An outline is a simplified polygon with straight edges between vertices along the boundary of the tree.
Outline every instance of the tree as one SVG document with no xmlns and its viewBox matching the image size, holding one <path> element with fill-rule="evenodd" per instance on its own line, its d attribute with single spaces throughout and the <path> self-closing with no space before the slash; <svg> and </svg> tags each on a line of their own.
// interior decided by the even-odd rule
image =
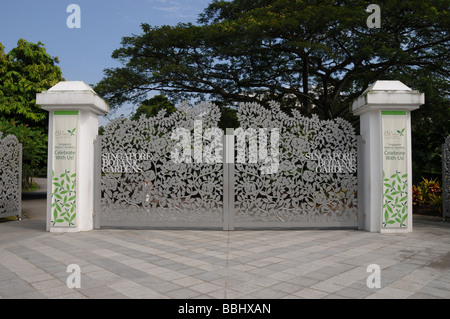
<svg viewBox="0 0 450 319">
<path fill-rule="evenodd" d="M 449 97 L 442 94 L 442 92 L 448 92 L 449 88 L 446 83 L 440 83 L 431 78 L 417 76 L 415 85 L 420 91 L 425 93 L 425 97 L 426 103 L 417 110 L 412 112 L 412 119 L 411 123 L 412 127 L 412 160 L 414 176 L 414 183 L 420 182 L 422 177 L 442 179 L 442 145 L 445 141 L 446 137 L 450 134 L 450 102 Z"/>
<path fill-rule="evenodd" d="M 41 109 L 36 103 L 36 94 L 50 88 L 54 85 L 63 80 L 61 70 L 56 64 L 59 62 L 57 57 L 52 57 L 47 53 L 44 45 L 40 42 L 36 44 L 20 39 L 17 43 L 17 47 L 13 48 L 8 54 L 4 54 L 4 47 L 0 42 L 0 115 L 9 118 L 13 118 L 17 121 L 23 124 L 27 124 L 31 127 L 38 127 L 46 129 L 48 118 L 47 112 Z"/>
<path fill-rule="evenodd" d="M 110 102 L 112 107 L 128 102 L 140 102 L 151 90 L 159 90 L 174 100 L 192 98 L 216 100 L 227 113 L 233 115 L 233 106 L 237 102 L 258 102 L 265 104 L 270 100 L 278 101 L 286 111 L 296 108 L 306 115 L 317 114 L 323 119 L 342 117 L 351 120 L 357 130 L 359 118 L 352 116 L 348 109 L 352 102 L 375 80 L 400 80 L 408 86 L 426 93 L 426 104 L 412 113 L 413 145 L 413 169 L 416 177 L 440 174 L 440 146 L 450 131 L 449 111 L 450 83 L 450 33 L 450 0 L 381 0 L 377 2 L 381 9 L 381 29 L 369 28 L 366 21 L 370 14 L 366 10 L 372 1 L 352 0 L 236 0 L 232 1 L 214 0 L 199 17 L 198 25 L 188 24 L 154 27 L 142 23 L 142 34 L 124 37 L 121 48 L 114 51 L 112 56 L 122 62 L 124 66 L 105 70 L 105 77 L 97 84 L 96 91 Z"/>
<path fill-rule="evenodd" d="M 41 175 L 45 172 L 47 164 L 47 147 L 48 113 L 36 105 L 36 94 L 51 87 L 60 81 L 64 81 L 60 68 L 56 65 L 59 58 L 50 56 L 41 42 L 34 44 L 21 39 L 17 43 L 17 47 L 13 48 L 7 55 L 4 51 L 4 47 L 0 42 L 0 131 L 15 135 L 23 146 L 23 167 L 22 171 L 23 185 L 26 190 L 31 184 L 31 177 Z"/>
<path fill-rule="evenodd" d="M 168 98 L 162 95 L 157 95 L 152 98 L 144 101 L 131 117 L 132 120 L 138 120 L 143 113 L 148 117 L 152 117 L 157 115 L 160 110 L 165 109 L 166 111 L 166 116 L 168 116 L 177 110 L 174 104 L 168 100 Z M 239 125 L 237 119 L 236 111 L 233 109 L 222 105 L 221 101 L 214 101 L 214 103 L 218 105 L 221 110 L 221 117 L 219 121 L 218 126 L 225 132 L 227 128 L 237 128 Z"/>
<path fill-rule="evenodd" d="M 349 117 L 349 104 L 365 90 L 373 81 L 401 73 L 413 76 L 420 70 L 421 76 L 434 78 L 448 85 L 450 72 L 448 63 L 450 38 L 449 0 L 378 1 L 382 11 L 381 29 L 369 28 L 366 23 L 369 13 L 365 11 L 371 1 L 353 0 L 330 1 L 258 0 L 214 0 L 198 18 L 199 25 L 188 24 L 154 27 L 142 23 L 142 34 L 122 38 L 122 47 L 114 51 L 112 57 L 122 62 L 124 66 L 105 70 L 105 77 L 97 84 L 96 91 L 110 102 L 112 106 L 129 101 L 137 102 L 143 100 L 149 91 L 158 90 L 174 98 L 205 98 L 222 100 L 228 105 L 238 102 L 260 102 L 264 104 L 270 100 L 280 101 L 285 108 L 299 108 L 306 116 L 316 112 L 322 118 Z M 411 76 L 406 83 L 415 81 Z"/>
<path fill-rule="evenodd" d="M 160 110 L 165 109 L 166 111 L 166 116 L 167 116 L 174 112 L 176 109 L 173 103 L 168 100 L 165 96 L 161 95 L 157 95 L 152 98 L 144 101 L 143 101 L 141 105 L 131 117 L 132 120 L 138 120 L 143 114 L 147 117 L 153 117 L 157 115 Z"/>
</svg>

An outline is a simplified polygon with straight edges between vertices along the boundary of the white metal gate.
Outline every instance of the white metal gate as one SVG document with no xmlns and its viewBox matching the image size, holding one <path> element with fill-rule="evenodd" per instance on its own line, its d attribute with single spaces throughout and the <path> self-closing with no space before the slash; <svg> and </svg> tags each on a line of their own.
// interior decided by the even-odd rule
<svg viewBox="0 0 450 319">
<path fill-rule="evenodd" d="M 119 119 L 108 124 L 103 135 L 98 137 L 96 143 L 96 202 L 94 222 L 95 228 L 109 227 L 182 228 L 215 228 L 229 230 L 240 228 L 272 228 L 347 227 L 356 228 L 358 224 L 356 163 L 357 145 L 353 127 L 345 120 L 322 121 L 316 117 L 306 118 L 294 111 L 292 116 L 283 113 L 275 102 L 269 109 L 254 103 L 243 104 L 238 110 L 238 118 L 243 132 L 261 132 L 257 138 L 250 136 L 244 143 L 248 152 L 253 146 L 263 150 L 272 148 L 270 134 L 261 140 L 261 133 L 268 133 L 275 128 L 279 134 L 277 148 L 276 171 L 269 173 L 262 171 L 260 157 L 256 162 L 247 155 L 244 160 L 237 160 L 236 145 L 240 143 L 231 130 L 223 138 L 222 161 L 198 161 L 192 151 L 185 162 L 175 163 L 171 155 L 178 142 L 172 138 L 173 130 L 181 127 L 192 134 L 194 142 L 197 133 L 195 125 L 201 121 L 202 129 L 200 139 L 204 144 L 202 148 L 211 150 L 213 138 L 205 138 L 209 129 L 217 128 L 221 110 L 213 104 L 203 103 L 193 108 L 185 104 L 178 107 L 176 112 L 167 117 L 162 111 L 155 117 L 136 120 Z"/>
</svg>

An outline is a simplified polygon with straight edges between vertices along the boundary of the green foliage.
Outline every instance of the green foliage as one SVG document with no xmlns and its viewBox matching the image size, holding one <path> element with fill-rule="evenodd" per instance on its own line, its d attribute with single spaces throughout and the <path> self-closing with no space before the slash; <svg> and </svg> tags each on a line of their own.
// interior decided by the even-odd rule
<svg viewBox="0 0 450 319">
<path fill-rule="evenodd" d="M 166 112 L 166 116 L 172 114 L 176 109 L 173 103 L 168 100 L 165 96 L 161 95 L 157 95 L 152 98 L 144 101 L 143 101 L 141 105 L 132 116 L 131 119 L 134 120 L 140 119 L 141 115 L 145 115 L 147 117 L 152 117 L 156 116 L 163 108 Z"/>
<path fill-rule="evenodd" d="M 430 207 L 428 206 L 436 207 L 442 213 L 442 190 L 439 182 L 437 178 L 433 179 L 427 179 L 422 176 L 422 180 L 416 185 L 413 185 L 413 205 L 417 207 Z"/>
<path fill-rule="evenodd" d="M 235 109 L 227 107 L 222 106 L 221 109 L 221 117 L 219 121 L 218 125 L 224 132 L 225 134 L 227 128 L 237 128 L 240 126 L 237 118 L 237 114 Z"/>
<path fill-rule="evenodd" d="M 175 105 L 166 97 L 162 95 L 157 95 L 152 98 L 144 101 L 143 101 L 141 105 L 131 117 L 132 120 L 138 120 L 144 114 L 147 118 L 156 116 L 163 108 L 166 112 L 166 117 L 176 111 Z M 218 104 L 221 110 L 221 115 L 218 126 L 225 132 L 227 128 L 236 128 L 240 126 L 237 119 L 236 110 L 229 107 L 221 106 L 222 103 L 216 101 L 215 103 Z M 103 132 L 104 128 L 101 127 L 99 131 L 100 136 Z"/>
<path fill-rule="evenodd" d="M 442 213 L 443 205 L 443 199 L 442 195 L 432 194 L 430 196 L 430 200 L 429 202 L 431 206 L 435 207 L 440 211 L 438 212 Z"/>
<path fill-rule="evenodd" d="M 306 115 L 317 114 L 323 119 L 342 117 L 352 122 L 357 129 L 359 118 L 349 113 L 349 105 L 375 80 L 398 80 L 426 94 L 426 104 L 412 113 L 413 176 L 437 176 L 441 170 L 441 145 L 446 135 L 450 134 L 450 70 L 449 66 L 450 56 L 450 0 L 376 1 L 381 9 L 381 29 L 368 29 L 366 21 L 370 14 L 365 10 L 373 1 L 353 0 L 335 1 L 295 0 L 214 0 L 198 18 L 199 25 L 187 24 L 154 27 L 142 23 L 142 34 L 124 37 L 120 48 L 111 55 L 124 66 L 105 70 L 105 76 L 94 89 L 114 106 L 130 101 L 137 103 L 145 99 L 148 92 L 159 90 L 173 100 L 195 98 L 221 101 L 222 114 L 232 115 L 233 106 L 238 102 L 259 102 L 265 104 L 270 100 L 278 101 L 286 112 L 296 108 Z"/>
<path fill-rule="evenodd" d="M 13 117 L 18 121 L 22 123 L 45 128 L 47 124 L 47 112 L 41 109 L 36 103 L 36 94 L 48 89 L 59 82 L 63 80 L 61 70 L 56 64 L 59 62 L 57 57 L 51 57 L 46 51 L 44 46 L 40 41 L 36 44 L 20 39 L 17 43 L 17 47 L 13 48 L 8 54 L 4 54 L 4 47 L 0 42 L 0 116 L 8 117 Z"/>
<path fill-rule="evenodd" d="M 236 102 L 265 102 L 275 99 L 288 109 L 295 108 L 308 115 L 315 113 L 325 119 L 340 117 L 353 119 L 349 113 L 349 104 L 357 97 L 375 80 L 388 78 L 401 73 L 412 83 L 419 74 L 420 79 L 429 78 L 449 84 L 449 0 L 377 1 L 382 10 L 382 29 L 369 29 L 366 24 L 369 13 L 365 11 L 371 1 L 353 0 L 336 1 L 252 0 L 214 0 L 199 17 L 199 25 L 188 24 L 154 27 L 142 23 L 142 34 L 122 38 L 122 47 L 114 51 L 112 56 L 123 63 L 123 67 L 107 69 L 103 80 L 94 89 L 114 106 L 129 101 L 138 102 L 143 100 L 148 92 L 159 90 L 170 97 L 182 99 L 193 98 L 221 99 L 228 107 Z"/>
<path fill-rule="evenodd" d="M 368 29 L 366 21 L 370 14 L 365 10 L 373 1 L 351 0 L 335 1 L 295 0 L 214 0 L 198 18 L 199 25 L 188 24 L 154 27 L 142 23 L 142 34 L 124 37 L 120 48 L 111 55 L 122 63 L 122 67 L 106 69 L 104 77 L 94 89 L 114 107 L 128 101 L 141 102 L 151 90 L 159 90 L 174 100 L 191 98 L 220 100 L 223 114 L 232 115 L 232 107 L 228 110 L 222 108 L 233 106 L 237 102 L 260 102 L 264 104 L 270 100 L 278 101 L 286 112 L 296 108 L 308 116 L 316 112 L 322 120 L 341 117 L 351 121 L 358 131 L 358 118 L 349 113 L 349 105 L 375 80 L 399 80 L 412 88 L 425 93 L 427 103 L 412 113 L 413 176 L 438 176 L 441 170 L 441 145 L 450 131 L 450 70 L 449 66 L 450 56 L 450 0 L 381 0 L 377 2 L 381 9 L 381 29 Z M 220 124 L 233 127 L 233 120 L 231 124 Z"/>
<path fill-rule="evenodd" d="M 48 89 L 59 82 L 64 80 L 60 68 L 56 65 L 59 61 L 57 57 L 51 57 L 46 51 L 44 46 L 40 41 L 36 44 L 20 39 L 17 43 L 17 47 L 13 48 L 7 55 L 4 51 L 4 47 L 0 42 L 0 131 L 15 135 L 23 146 L 23 185 L 26 190 L 31 184 L 31 176 L 42 175 L 46 170 L 47 150 L 48 112 L 41 109 L 36 103 L 36 94 Z"/>
<path fill-rule="evenodd" d="M 8 120 L 1 116 L 0 121 L 0 129 L 5 135 L 14 134 L 22 145 L 22 185 L 25 190 L 30 188 L 32 184 L 31 176 L 41 176 L 46 169 L 47 155 L 47 135 L 43 129 L 29 127 L 28 124 L 23 124 L 19 123 L 14 120 Z"/>
<path fill-rule="evenodd" d="M 417 90 L 425 94 L 425 104 L 418 109 L 411 112 L 412 152 L 413 176 L 415 184 L 420 182 L 422 176 L 428 178 L 438 178 L 441 176 L 442 164 L 442 158 L 441 147 L 444 142 L 446 137 L 450 134 L 450 92 L 449 77 L 445 80 L 439 77 L 427 76 L 428 72 L 426 69 L 417 68 L 413 69 L 398 70 L 390 75 L 387 79 L 391 79 L 400 80 L 408 86 Z"/>
</svg>

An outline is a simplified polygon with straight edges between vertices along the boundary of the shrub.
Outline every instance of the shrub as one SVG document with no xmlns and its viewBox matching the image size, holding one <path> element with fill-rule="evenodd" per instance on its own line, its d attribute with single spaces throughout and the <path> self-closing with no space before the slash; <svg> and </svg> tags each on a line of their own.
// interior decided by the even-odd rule
<svg viewBox="0 0 450 319">
<path fill-rule="evenodd" d="M 44 174 L 46 172 L 47 154 L 47 136 L 41 128 L 34 128 L 30 127 L 26 124 L 17 123 L 14 119 L 7 119 L 1 116 L 0 121 L 0 131 L 4 132 L 7 136 L 8 134 L 15 135 L 22 144 L 22 185 L 25 190 L 28 190 L 32 185 L 32 177 Z"/>
<path fill-rule="evenodd" d="M 413 207 L 433 207 L 438 208 L 441 213 L 442 209 L 442 190 L 439 181 L 437 181 L 437 178 L 433 179 L 426 179 L 422 177 L 422 181 L 420 181 L 417 185 L 413 185 Z"/>
</svg>

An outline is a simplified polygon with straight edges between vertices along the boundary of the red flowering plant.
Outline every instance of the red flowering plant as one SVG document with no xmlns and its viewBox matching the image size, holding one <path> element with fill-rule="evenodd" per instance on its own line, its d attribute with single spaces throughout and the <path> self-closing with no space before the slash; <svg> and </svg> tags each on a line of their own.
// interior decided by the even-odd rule
<svg viewBox="0 0 450 319">
<path fill-rule="evenodd" d="M 437 209 L 441 214 L 442 210 L 442 190 L 439 182 L 437 178 L 433 179 L 426 179 L 422 177 L 422 181 L 420 181 L 417 185 L 413 185 L 412 189 L 413 193 L 413 204 L 414 208 L 420 208 Z"/>
</svg>

